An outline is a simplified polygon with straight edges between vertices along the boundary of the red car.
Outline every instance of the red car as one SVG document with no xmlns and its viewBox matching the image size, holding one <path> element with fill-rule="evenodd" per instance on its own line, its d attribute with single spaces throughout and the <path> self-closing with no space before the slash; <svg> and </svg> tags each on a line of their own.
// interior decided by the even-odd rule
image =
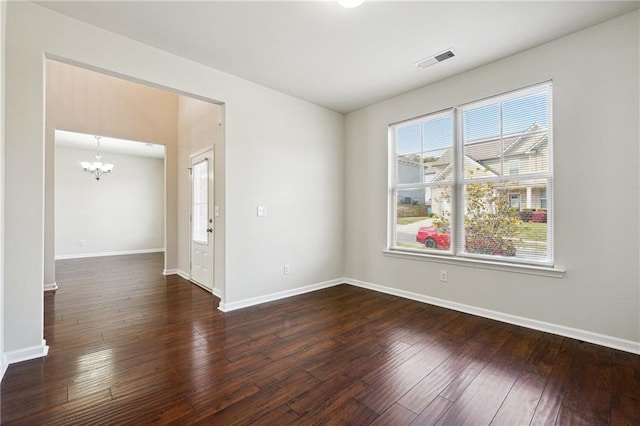
<svg viewBox="0 0 640 426">
<path fill-rule="evenodd" d="M 437 249 L 444 249 L 446 250 L 450 248 L 450 232 L 449 228 L 445 227 L 438 228 L 432 226 L 428 227 L 420 227 L 416 236 L 416 242 L 423 244 L 426 248 Z"/>
<path fill-rule="evenodd" d="M 466 252 L 471 253 L 488 254 L 506 256 L 514 256 L 516 253 L 516 248 L 512 241 L 504 239 L 487 237 L 477 238 L 473 238 L 467 237 L 466 242 Z M 426 248 L 433 249 L 439 249 L 448 250 L 450 247 L 450 229 L 446 227 L 437 228 L 432 226 L 430 227 L 420 227 L 416 236 L 416 242 L 423 244 Z"/>
</svg>

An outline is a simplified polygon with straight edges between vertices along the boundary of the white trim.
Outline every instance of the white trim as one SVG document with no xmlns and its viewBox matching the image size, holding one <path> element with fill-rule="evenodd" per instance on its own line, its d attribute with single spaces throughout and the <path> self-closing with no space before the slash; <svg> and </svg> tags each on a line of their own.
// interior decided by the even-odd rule
<svg viewBox="0 0 640 426">
<path fill-rule="evenodd" d="M 163 271 L 163 275 L 176 275 L 180 276 L 180 277 L 190 281 L 190 275 L 186 272 L 180 269 L 166 269 Z"/>
<path fill-rule="evenodd" d="M 190 281 L 190 274 L 180 269 L 177 269 L 176 272 L 176 274 L 185 279 Z"/>
<path fill-rule="evenodd" d="M 557 267 L 540 266 L 531 264 L 502 262 L 459 256 L 449 256 L 426 253 L 413 252 L 406 249 L 386 249 L 382 251 L 383 255 L 391 257 L 428 261 L 439 263 L 453 264 L 461 266 L 526 274 L 558 278 L 562 278 L 565 273 L 564 269 Z"/>
<path fill-rule="evenodd" d="M 212 293 L 213 295 L 213 289 L 209 288 L 204 285 L 201 284 L 196 281 L 192 280 L 189 280 L 191 284 L 193 284 L 199 287 L 209 293 Z"/>
<path fill-rule="evenodd" d="M 212 290 L 212 294 L 222 300 L 222 293 L 220 289 L 215 288 Z"/>
<path fill-rule="evenodd" d="M 7 369 L 9 364 L 5 353 L 1 353 L 3 354 L 0 354 L 0 380 L 1 382 Z"/>
<path fill-rule="evenodd" d="M 8 364 L 12 364 L 28 360 L 44 357 L 48 354 L 49 348 L 46 344 L 46 340 L 42 339 L 42 345 L 29 347 L 5 353 L 5 358 Z"/>
<path fill-rule="evenodd" d="M 224 303 L 221 301 L 218 309 L 223 312 L 227 312 L 277 300 L 290 297 L 315 291 L 326 288 L 332 287 L 344 283 L 344 279 L 341 278 L 332 280 L 284 291 L 278 292 L 256 297 L 245 299 L 230 303 Z"/>
<path fill-rule="evenodd" d="M 83 258 L 98 257 L 111 256 L 126 255 L 137 254 L 152 253 L 163 252 L 166 250 L 163 248 L 156 248 L 154 249 L 149 249 L 131 250 L 111 252 L 91 253 L 72 254 L 64 255 L 56 255 L 54 260 L 61 260 Z"/>
<path fill-rule="evenodd" d="M 213 144 L 212 147 L 205 147 L 189 155 L 190 160 L 194 159 L 193 158 L 206 153 L 209 151 L 213 151 Z M 214 155 L 213 152 L 212 155 Z"/>
<path fill-rule="evenodd" d="M 429 304 L 507 323 L 571 338 L 640 355 L 640 342 L 638 342 L 578 329 L 494 311 L 415 293 L 348 278 L 344 278 L 345 283 L 356 286 Z"/>
<path fill-rule="evenodd" d="M 45 292 L 50 291 L 54 291 L 58 289 L 59 288 L 56 282 L 54 282 L 50 284 L 44 284 L 44 290 Z"/>
</svg>

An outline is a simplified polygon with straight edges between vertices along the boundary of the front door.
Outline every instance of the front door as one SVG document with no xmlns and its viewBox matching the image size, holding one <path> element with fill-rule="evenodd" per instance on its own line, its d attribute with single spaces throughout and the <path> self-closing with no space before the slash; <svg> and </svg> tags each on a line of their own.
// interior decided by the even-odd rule
<svg viewBox="0 0 640 426">
<path fill-rule="evenodd" d="M 513 193 L 509 195 L 510 199 L 510 207 L 515 209 L 519 211 L 520 209 L 520 194 L 518 193 Z"/>
<path fill-rule="evenodd" d="M 213 186 L 213 150 L 191 157 L 191 266 L 190 277 L 193 282 L 209 290 L 213 290 L 214 240 L 213 206 L 214 202 Z"/>
</svg>

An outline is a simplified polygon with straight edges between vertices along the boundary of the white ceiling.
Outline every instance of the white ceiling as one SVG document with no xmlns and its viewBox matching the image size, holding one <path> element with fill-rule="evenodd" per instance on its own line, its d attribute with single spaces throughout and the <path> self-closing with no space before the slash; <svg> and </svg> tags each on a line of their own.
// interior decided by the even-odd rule
<svg viewBox="0 0 640 426">
<path fill-rule="evenodd" d="M 502 2 L 368 1 L 356 9 L 344 9 L 333 1 L 257 1 L 236 1 L 99 1 L 39 2 L 43 6 L 105 29 L 217 69 L 340 112 L 348 112 L 516 53 L 637 9 L 639 1 L 522 1 Z M 421 71 L 413 62 L 452 47 L 458 56 Z M 603 52 L 593 52 L 595 57 Z"/>
<path fill-rule="evenodd" d="M 147 143 L 106 137 L 101 137 L 100 144 L 102 153 L 115 153 L 119 154 L 160 159 L 164 159 L 164 145 Z M 95 136 L 101 136 L 59 130 L 55 130 L 55 146 L 85 150 L 95 153 L 97 146 L 97 142 Z M 109 159 L 105 157 L 104 161 L 109 163 Z M 87 161 L 93 161 L 93 158 L 87 158 Z"/>
</svg>

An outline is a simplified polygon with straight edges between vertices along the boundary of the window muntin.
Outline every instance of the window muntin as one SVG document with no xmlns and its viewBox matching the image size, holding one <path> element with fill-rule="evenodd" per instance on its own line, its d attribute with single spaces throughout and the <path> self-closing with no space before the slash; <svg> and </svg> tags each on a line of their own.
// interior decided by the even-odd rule
<svg viewBox="0 0 640 426">
<path fill-rule="evenodd" d="M 389 245 L 391 249 L 548 265 L 553 263 L 551 213 L 549 209 L 552 183 L 551 162 L 552 119 L 551 83 L 536 86 L 390 126 L 394 166 L 390 177 L 392 205 Z"/>
</svg>

